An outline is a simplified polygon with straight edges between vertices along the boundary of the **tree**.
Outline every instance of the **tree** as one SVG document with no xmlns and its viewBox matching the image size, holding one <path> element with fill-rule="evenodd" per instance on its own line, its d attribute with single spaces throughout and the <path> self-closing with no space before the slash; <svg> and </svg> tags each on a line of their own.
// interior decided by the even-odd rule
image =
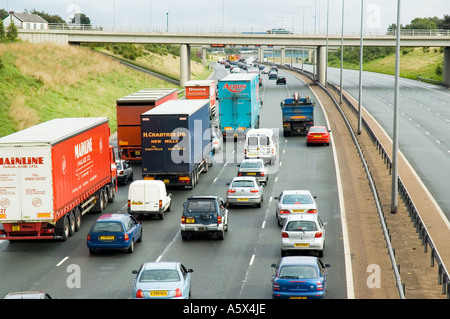
<svg viewBox="0 0 450 319">
<path fill-rule="evenodd" d="M 15 22 L 11 22 L 9 26 L 7 28 L 6 37 L 7 41 L 12 42 L 13 42 L 17 39 L 18 35 L 18 30 L 14 23 Z"/>
<path fill-rule="evenodd" d="M 4 28 L 3 20 L 0 20 L 0 43 L 2 43 L 6 41 L 5 29 Z"/>
<path fill-rule="evenodd" d="M 439 27 L 441 29 L 448 29 L 446 30 L 450 29 L 450 15 L 446 14 L 445 14 L 443 19 L 442 19 L 440 24 Z"/>
<path fill-rule="evenodd" d="M 47 13 L 43 11 L 38 11 L 35 9 L 33 9 L 29 11 L 29 13 L 30 13 L 38 15 L 51 24 L 63 24 L 66 22 L 58 15 L 53 15 L 49 13 Z M 28 12 L 26 9 L 25 12 Z"/>
<path fill-rule="evenodd" d="M 9 14 L 5 9 L 0 9 L 0 20 L 2 20 L 6 18 Z"/>
<path fill-rule="evenodd" d="M 88 17 L 83 13 L 77 13 L 71 21 L 71 23 L 81 24 L 86 25 L 90 25 L 91 23 L 90 18 Z M 79 21 L 79 22 L 77 21 L 78 19 Z"/>
</svg>

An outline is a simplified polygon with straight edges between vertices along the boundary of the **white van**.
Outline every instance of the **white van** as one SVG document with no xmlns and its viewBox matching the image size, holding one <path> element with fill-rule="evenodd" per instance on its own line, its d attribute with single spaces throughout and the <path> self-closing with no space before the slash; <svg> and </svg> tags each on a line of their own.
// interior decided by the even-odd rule
<svg viewBox="0 0 450 319">
<path fill-rule="evenodd" d="M 258 129 L 251 129 L 247 131 L 246 138 L 244 148 L 244 155 L 245 159 L 255 158 L 259 158 L 264 160 L 264 162 L 268 162 L 271 164 L 276 160 L 277 156 L 277 143 L 276 138 L 272 130 L 267 128 L 260 128 Z"/>
<path fill-rule="evenodd" d="M 162 220 L 166 211 L 170 211 L 171 199 L 171 194 L 166 193 L 166 188 L 164 182 L 160 180 L 137 180 L 130 183 L 128 194 L 128 213 L 135 215 L 158 215 Z"/>
</svg>

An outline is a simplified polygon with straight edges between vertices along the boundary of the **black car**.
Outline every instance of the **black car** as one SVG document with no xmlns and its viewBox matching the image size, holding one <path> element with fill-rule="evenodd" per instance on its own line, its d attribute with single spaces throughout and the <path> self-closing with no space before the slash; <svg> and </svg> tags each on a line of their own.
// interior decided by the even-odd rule
<svg viewBox="0 0 450 319">
<path fill-rule="evenodd" d="M 286 84 L 286 78 L 282 76 L 278 76 L 277 81 L 276 79 L 276 84 Z"/>
<path fill-rule="evenodd" d="M 228 206 L 224 200 L 220 196 L 200 195 L 190 196 L 183 205 L 183 210 L 180 227 L 182 240 L 186 240 L 190 239 L 193 233 L 207 233 L 216 234 L 218 239 L 224 240 L 224 233 L 228 230 Z"/>
</svg>

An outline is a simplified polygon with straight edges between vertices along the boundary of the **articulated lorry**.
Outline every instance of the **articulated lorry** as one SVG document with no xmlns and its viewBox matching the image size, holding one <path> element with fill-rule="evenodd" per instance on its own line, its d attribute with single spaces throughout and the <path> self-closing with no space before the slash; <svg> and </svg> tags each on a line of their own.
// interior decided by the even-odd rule
<svg viewBox="0 0 450 319">
<path fill-rule="evenodd" d="M 116 101 L 117 113 L 117 140 L 119 157 L 124 160 L 135 161 L 141 161 L 142 158 L 141 153 L 140 115 L 145 112 L 169 100 L 175 100 L 178 98 L 176 89 L 166 89 L 144 89 L 121 98 Z"/>
<path fill-rule="evenodd" d="M 193 80 L 185 82 L 185 95 L 186 99 L 208 99 L 210 104 L 210 118 L 211 120 L 216 113 L 216 89 L 215 80 Z"/>
<path fill-rule="evenodd" d="M 281 102 L 282 115 L 283 123 L 283 136 L 302 135 L 307 134 L 310 127 L 314 125 L 314 108 L 315 104 L 307 95 L 305 98 L 301 98 L 298 93 L 295 93 L 293 98 L 286 99 Z"/>
<path fill-rule="evenodd" d="M 193 189 L 198 182 L 200 173 L 207 172 L 212 163 L 212 155 L 211 130 L 209 118 L 209 100 L 177 100 L 175 101 L 168 101 L 158 107 L 144 113 L 141 116 L 142 172 L 143 179 L 162 180 L 168 187 L 179 186 Z"/>
<path fill-rule="evenodd" d="M 82 215 L 90 211 L 103 212 L 108 202 L 114 202 L 117 186 L 117 174 L 113 147 L 109 145 L 110 130 L 107 117 L 100 118 L 63 118 L 51 120 L 1 138 L 0 139 L 0 221 L 3 229 L 0 229 L 0 239 L 5 240 L 55 239 L 64 240 L 80 229 Z"/>
<path fill-rule="evenodd" d="M 219 116 L 220 128 L 224 138 L 244 136 L 249 129 L 255 128 L 259 128 L 260 99 L 259 98 L 259 74 L 255 73 L 231 74 L 220 80 L 218 85 L 219 105 Z"/>
</svg>

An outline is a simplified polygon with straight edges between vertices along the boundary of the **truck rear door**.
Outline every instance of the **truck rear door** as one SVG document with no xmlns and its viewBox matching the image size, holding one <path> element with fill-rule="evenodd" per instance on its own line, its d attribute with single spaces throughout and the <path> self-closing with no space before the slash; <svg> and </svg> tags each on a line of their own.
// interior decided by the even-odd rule
<svg viewBox="0 0 450 319">
<path fill-rule="evenodd" d="M 46 145 L 30 147 L 25 146 L 17 147 L 12 146 L 0 147 L 0 222 L 25 222 L 53 220 L 53 199 L 51 157 L 51 147 Z"/>
</svg>

